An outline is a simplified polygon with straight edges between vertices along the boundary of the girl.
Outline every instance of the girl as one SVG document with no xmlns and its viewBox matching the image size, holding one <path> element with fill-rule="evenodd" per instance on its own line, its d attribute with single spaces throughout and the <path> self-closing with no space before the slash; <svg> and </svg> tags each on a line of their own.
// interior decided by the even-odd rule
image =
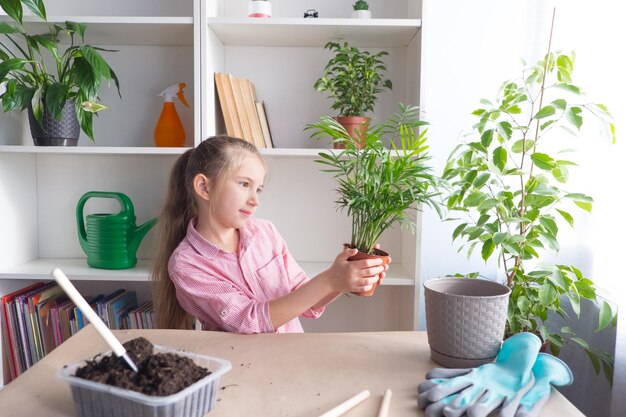
<svg viewBox="0 0 626 417">
<path fill-rule="evenodd" d="M 347 261 L 357 250 L 345 248 L 326 271 L 309 280 L 290 254 L 283 239 L 270 221 L 252 218 L 259 204 L 259 194 L 263 188 L 266 171 L 265 163 L 255 147 L 246 141 L 224 136 L 210 138 L 182 155 L 175 164 L 171 174 L 166 202 L 159 220 L 159 245 L 153 278 L 156 284 L 154 297 L 157 326 L 161 328 L 190 328 L 191 317 L 198 317 L 204 329 L 243 333 L 280 332 L 303 332 L 298 316 L 317 318 L 322 314 L 325 306 L 344 292 L 365 292 L 381 278 L 387 268 L 379 259 Z"/>
</svg>

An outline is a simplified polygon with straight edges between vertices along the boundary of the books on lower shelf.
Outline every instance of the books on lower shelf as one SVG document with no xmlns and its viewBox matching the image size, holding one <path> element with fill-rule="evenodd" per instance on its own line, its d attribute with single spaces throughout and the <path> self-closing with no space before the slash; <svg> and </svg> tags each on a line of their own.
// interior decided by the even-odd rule
<svg viewBox="0 0 626 417">
<path fill-rule="evenodd" d="M 38 282 L 1 297 L 0 315 L 2 323 L 3 362 L 9 366 L 4 379 L 7 383 L 20 375 L 74 334 L 89 323 L 80 311 L 55 282 Z M 144 329 L 153 328 L 153 304 L 149 301 L 138 306 L 136 292 L 119 289 L 108 294 L 101 294 L 94 296 L 85 296 L 86 300 L 103 321 L 112 329 Z"/>
<path fill-rule="evenodd" d="M 231 74 L 215 73 L 214 78 L 221 111 L 226 129 L 226 133 L 230 136 L 241 138 L 253 144 L 258 148 L 273 148 L 273 143 L 264 102 L 258 101 L 254 84 L 249 79 L 237 78 Z"/>
</svg>

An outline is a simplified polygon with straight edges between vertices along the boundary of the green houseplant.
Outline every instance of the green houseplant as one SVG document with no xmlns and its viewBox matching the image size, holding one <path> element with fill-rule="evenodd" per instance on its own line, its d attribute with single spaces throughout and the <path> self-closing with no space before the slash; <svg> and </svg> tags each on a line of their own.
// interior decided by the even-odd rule
<svg viewBox="0 0 626 417">
<path fill-rule="evenodd" d="M 387 69 L 382 59 L 389 54 L 384 51 L 373 54 L 349 45 L 347 41 L 329 42 L 324 47 L 335 54 L 325 66 L 322 77 L 315 82 L 314 87 L 317 91 L 328 93 L 333 101 L 332 109 L 338 111 L 337 121 L 345 126 L 351 137 L 356 138 L 366 131 L 369 120 L 366 114 L 373 111 L 379 94 L 385 89 L 392 90 L 392 81 L 382 76 Z"/>
<path fill-rule="evenodd" d="M 105 108 L 102 104 L 98 103 L 98 94 L 103 79 L 109 82 L 114 81 L 119 95 L 119 82 L 115 74 L 100 53 L 102 49 L 91 46 L 84 43 L 86 25 L 82 23 L 70 22 L 52 24 L 47 22 L 45 7 L 42 0 L 0 0 L 0 6 L 14 23 L 0 22 L 0 71 L 0 84 L 4 83 L 6 90 L 0 97 L 5 112 L 15 109 L 27 109 L 39 128 L 47 129 L 48 125 L 44 121 L 60 120 L 68 108 L 71 116 L 75 115 L 81 128 L 90 139 L 94 141 L 93 128 L 93 114 Z M 40 34 L 28 34 L 23 25 L 23 5 L 29 8 L 39 19 L 47 24 L 47 32 Z M 60 41 L 69 36 L 69 44 L 64 51 L 59 49 Z"/>
<path fill-rule="evenodd" d="M 575 137 L 580 136 L 583 123 L 590 115 L 604 122 L 615 141 L 614 128 L 605 105 L 588 101 L 573 80 L 574 54 L 557 52 L 547 54 L 543 60 L 525 69 L 521 78 L 504 82 L 495 101 L 481 100 L 482 106 L 472 113 L 478 119 L 465 143 L 458 145 L 450 155 L 443 176 L 452 186 L 446 200 L 447 208 L 460 217 L 451 219 L 459 223 L 451 237 L 463 240 L 461 248 L 470 254 L 477 248 L 485 261 L 495 255 L 506 276 L 506 285 L 511 289 L 505 337 L 524 331 L 534 332 L 549 344 L 552 353 L 557 355 L 564 343 L 574 343 L 584 348 L 598 373 L 602 367 L 610 377 L 613 364 L 612 356 L 594 348 L 567 327 L 552 331 L 545 324 L 549 311 L 567 318 L 568 313 L 561 301 L 568 299 L 574 314 L 579 318 L 581 298 L 596 301 L 596 290 L 592 281 L 573 265 L 553 264 L 543 261 L 547 251 L 559 251 L 559 223 L 575 224 L 569 207 L 577 207 L 591 213 L 593 199 L 589 196 L 567 189 L 568 170 L 577 164 L 563 155 L 571 146 L 571 138 L 562 137 L 567 130 Z M 600 301 L 599 330 L 614 322 L 615 316 L 606 301 Z"/>
<path fill-rule="evenodd" d="M 369 11 L 369 5 L 367 1 L 363 0 L 358 0 L 352 5 L 353 9 L 352 16 L 354 18 L 360 18 L 364 19 L 371 18 L 371 11 Z"/>
<path fill-rule="evenodd" d="M 419 109 L 414 106 L 405 106 L 400 103 L 400 111 L 383 124 L 369 127 L 363 138 L 363 148 L 359 149 L 345 128 L 331 117 L 321 117 L 319 122 L 307 125 L 305 129 L 313 131 L 311 137 L 318 140 L 329 138 L 344 145 L 345 149 L 328 152 L 320 152 L 321 159 L 315 161 L 325 166 L 324 171 L 333 174 L 338 184 L 337 192 L 339 197 L 335 202 L 340 209 L 345 209 L 352 220 L 352 226 L 350 246 L 366 254 L 387 254 L 374 247 L 382 233 L 395 224 L 408 228 L 411 232 L 415 231 L 415 214 L 419 204 L 426 204 L 439 211 L 440 207 L 437 197 L 439 192 L 440 179 L 432 173 L 428 162 L 430 158 L 427 153 L 427 129 L 419 132 L 420 127 L 427 125 L 427 122 L 419 120 Z M 388 139 L 391 149 L 386 149 L 384 144 Z"/>
</svg>

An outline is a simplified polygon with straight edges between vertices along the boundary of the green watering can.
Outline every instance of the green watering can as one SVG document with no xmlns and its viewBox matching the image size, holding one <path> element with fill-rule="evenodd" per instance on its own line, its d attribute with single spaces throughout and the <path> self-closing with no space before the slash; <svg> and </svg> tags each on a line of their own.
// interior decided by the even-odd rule
<svg viewBox="0 0 626 417">
<path fill-rule="evenodd" d="M 87 257 L 87 263 L 90 267 L 105 269 L 125 269 L 134 267 L 137 263 L 136 254 L 138 247 L 148 231 L 156 224 L 156 218 L 151 219 L 142 225 L 137 227 L 135 221 L 134 207 L 129 197 L 124 194 L 116 192 L 108 192 L 92 191 L 83 195 L 78 202 L 76 214 L 79 242 Z M 93 197 L 98 198 L 114 198 L 120 203 L 121 211 L 116 214 L 88 214 L 84 220 L 83 210 L 88 199 Z"/>
</svg>

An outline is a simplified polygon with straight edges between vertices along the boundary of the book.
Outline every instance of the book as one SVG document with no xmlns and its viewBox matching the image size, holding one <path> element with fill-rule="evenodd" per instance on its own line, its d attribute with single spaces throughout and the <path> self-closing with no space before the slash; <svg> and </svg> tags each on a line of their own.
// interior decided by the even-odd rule
<svg viewBox="0 0 626 417">
<path fill-rule="evenodd" d="M 109 320 L 106 309 L 106 306 L 109 301 L 121 294 L 126 290 L 123 289 L 119 289 L 101 298 L 95 302 L 96 306 L 96 311 L 98 315 L 107 326 L 107 327 L 111 328 L 110 325 Z M 85 320 L 83 317 L 83 321 Z"/>
<path fill-rule="evenodd" d="M 42 324 L 39 318 L 38 310 L 40 304 L 44 304 L 50 299 L 64 294 L 63 289 L 54 282 L 49 282 L 39 289 L 37 293 L 31 295 L 28 299 L 28 313 L 32 334 L 33 345 L 34 349 L 31 353 L 33 364 L 42 359 L 45 355 L 44 336 L 43 337 Z"/>
<path fill-rule="evenodd" d="M 230 133 L 228 135 L 239 138 L 243 138 L 243 133 L 241 124 L 237 110 L 235 100 L 234 94 L 230 80 L 229 74 L 222 74 L 218 73 L 218 78 L 221 84 L 224 91 L 224 95 L 228 116 L 230 118 L 232 127 L 232 134 Z M 219 95 L 219 89 L 218 92 Z"/>
<path fill-rule="evenodd" d="M 235 136 L 235 134 L 231 112 L 228 105 L 225 88 L 223 84 L 222 78 L 222 74 L 218 73 L 214 73 L 214 82 L 216 89 L 221 111 L 222 116 L 226 130 L 227 135 L 231 136 Z"/>
<path fill-rule="evenodd" d="M 265 145 L 268 148 L 273 148 L 274 146 L 268 121 L 264 102 L 259 102 L 255 102 L 258 116 L 262 132 Z"/>
<path fill-rule="evenodd" d="M 266 148 L 265 144 L 255 104 L 256 100 L 256 94 L 254 86 L 249 79 L 238 79 L 239 85 L 242 91 L 244 105 L 250 126 L 252 138 L 252 141 L 257 148 Z"/>
<path fill-rule="evenodd" d="M 3 344 L 5 347 L 3 356 L 6 356 L 9 367 L 10 378 L 7 382 L 19 376 L 26 368 L 20 365 L 21 359 L 21 338 L 20 331 L 15 312 L 15 298 L 19 296 L 30 292 L 45 284 L 42 282 L 37 282 L 1 297 L 2 308 L 3 328 Z"/>
<path fill-rule="evenodd" d="M 230 74 L 228 74 L 228 79 L 230 80 L 231 86 L 233 92 L 236 110 L 239 118 L 242 130 L 242 134 L 241 138 L 249 142 L 254 144 L 254 140 L 252 136 L 252 132 L 249 119 L 247 113 L 245 109 L 244 94 L 241 85 L 241 80 L 236 78 Z"/>
<path fill-rule="evenodd" d="M 53 320 L 52 308 L 64 302 L 69 299 L 64 292 L 58 295 L 49 297 L 48 299 L 42 300 L 39 303 L 36 307 L 41 339 L 42 358 L 59 345 L 58 336 L 55 338 L 55 333 L 59 329 L 55 329 L 58 320 Z"/>
<path fill-rule="evenodd" d="M 137 302 L 136 291 L 124 291 L 123 293 L 108 302 L 106 307 L 111 329 L 128 329 L 128 321 L 127 316 L 129 311 L 137 307 Z"/>
</svg>

